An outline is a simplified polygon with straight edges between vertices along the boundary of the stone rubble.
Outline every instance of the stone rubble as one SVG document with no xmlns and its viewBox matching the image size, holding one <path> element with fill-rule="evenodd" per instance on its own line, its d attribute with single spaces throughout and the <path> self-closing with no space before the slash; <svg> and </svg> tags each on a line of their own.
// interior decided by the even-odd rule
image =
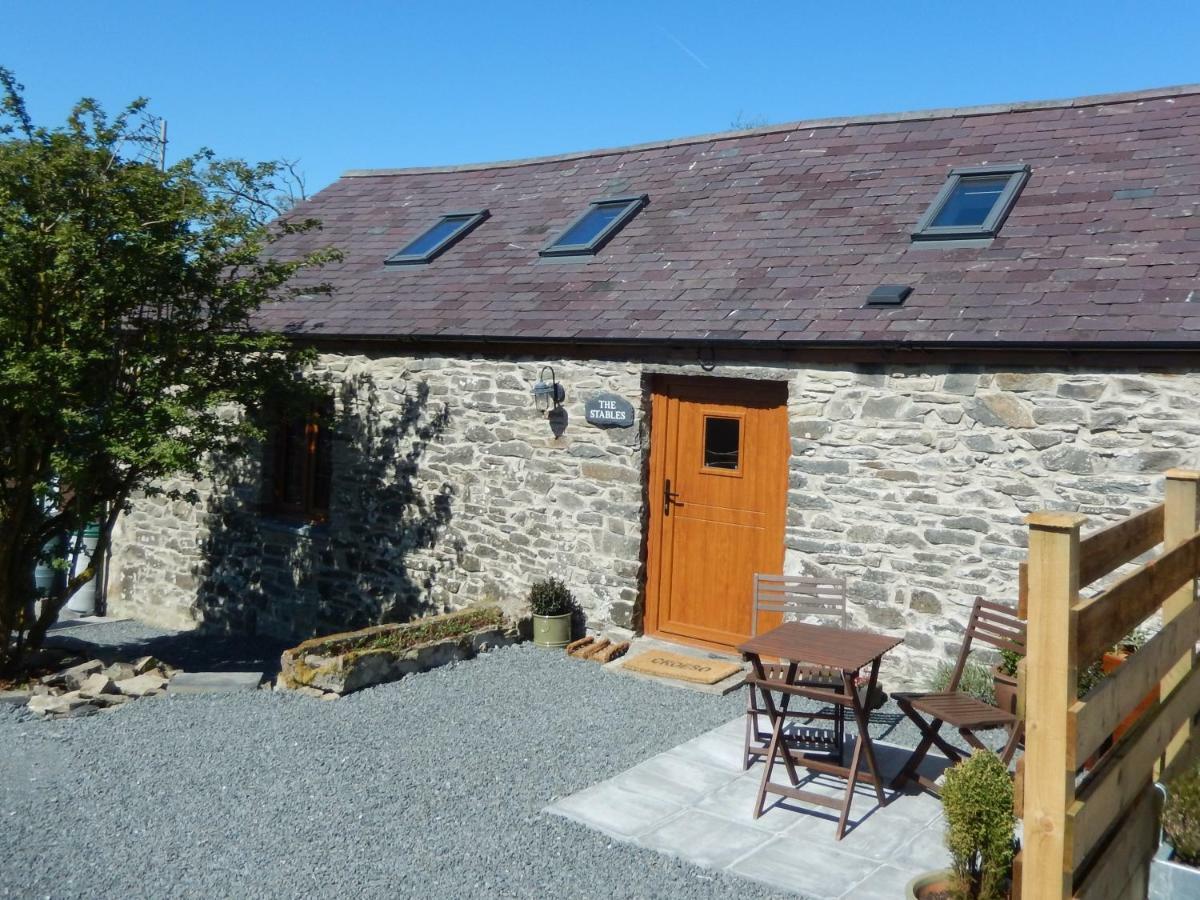
<svg viewBox="0 0 1200 900">
<path fill-rule="evenodd" d="M 149 655 L 131 661 L 96 659 L 83 660 L 75 653 L 54 648 L 48 648 L 32 656 L 27 663 L 31 671 L 44 671 L 47 666 L 58 666 L 57 670 L 38 678 L 23 689 L 5 691 L 5 702 L 24 706 L 31 712 L 47 718 L 61 718 L 81 716 L 116 708 L 133 699 L 164 694 L 170 680 L 179 671 Z"/>
<path fill-rule="evenodd" d="M 141 697 L 162 691 L 166 686 L 169 679 L 155 671 L 151 671 L 117 683 L 116 687 L 119 693 L 133 697 Z"/>
</svg>

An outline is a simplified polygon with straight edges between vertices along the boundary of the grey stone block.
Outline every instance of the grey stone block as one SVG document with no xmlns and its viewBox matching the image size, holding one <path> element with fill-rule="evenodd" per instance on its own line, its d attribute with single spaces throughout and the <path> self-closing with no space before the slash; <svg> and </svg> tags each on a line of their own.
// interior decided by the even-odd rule
<svg viewBox="0 0 1200 900">
<path fill-rule="evenodd" d="M 180 672 L 171 678 L 168 687 L 168 694 L 205 694 L 257 690 L 262 680 L 262 673 L 256 672 Z"/>
</svg>

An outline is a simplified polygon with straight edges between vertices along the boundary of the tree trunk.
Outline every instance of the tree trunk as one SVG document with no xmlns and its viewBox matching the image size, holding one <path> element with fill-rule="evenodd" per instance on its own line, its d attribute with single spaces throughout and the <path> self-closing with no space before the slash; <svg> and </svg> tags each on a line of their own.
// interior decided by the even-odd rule
<svg viewBox="0 0 1200 900">
<path fill-rule="evenodd" d="M 7 561 L 0 576 L 0 672 L 9 673 L 15 671 L 25 651 L 29 648 L 28 633 L 34 624 L 33 607 L 36 598 L 35 579 L 36 558 L 19 552 L 6 552 L 11 548 L 6 548 L 0 554 Z"/>
</svg>

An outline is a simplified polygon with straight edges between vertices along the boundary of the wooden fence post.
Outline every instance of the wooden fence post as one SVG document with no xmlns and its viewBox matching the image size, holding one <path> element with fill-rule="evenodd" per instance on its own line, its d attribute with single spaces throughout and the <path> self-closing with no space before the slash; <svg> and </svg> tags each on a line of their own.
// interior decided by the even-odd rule
<svg viewBox="0 0 1200 900">
<path fill-rule="evenodd" d="M 1197 531 L 1197 511 L 1200 492 L 1200 472 L 1172 468 L 1166 474 L 1164 532 L 1163 552 L 1168 551 L 1190 538 Z M 1164 626 L 1186 611 L 1191 603 L 1196 602 L 1196 581 L 1191 579 L 1166 599 L 1161 609 Z M 1160 696 L 1165 699 L 1170 693 L 1194 667 L 1196 655 L 1194 649 L 1183 656 L 1161 681 Z M 1191 737 L 1191 724 L 1189 720 L 1170 742 L 1164 756 L 1164 764 L 1169 766 Z"/>
<path fill-rule="evenodd" d="M 1080 531 L 1087 517 L 1070 513 L 1040 512 L 1029 515 L 1027 676 L 1024 688 L 1026 715 L 1022 897 L 1064 900 L 1071 895 L 1073 884 L 1071 836 L 1067 832 L 1067 810 L 1074 797 L 1076 763 L 1074 741 L 1067 728 L 1069 706 L 1075 701 L 1077 678 L 1076 630 L 1073 610 L 1079 590 Z"/>
</svg>

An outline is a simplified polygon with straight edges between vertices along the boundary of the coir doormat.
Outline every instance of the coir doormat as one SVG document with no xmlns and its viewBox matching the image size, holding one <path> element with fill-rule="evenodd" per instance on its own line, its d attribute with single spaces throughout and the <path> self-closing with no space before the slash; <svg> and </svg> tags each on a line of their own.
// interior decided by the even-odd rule
<svg viewBox="0 0 1200 900">
<path fill-rule="evenodd" d="M 623 668 L 646 674 L 701 684 L 714 684 L 740 671 L 742 667 L 733 663 L 660 651 L 647 651 L 629 659 L 624 663 Z"/>
</svg>

